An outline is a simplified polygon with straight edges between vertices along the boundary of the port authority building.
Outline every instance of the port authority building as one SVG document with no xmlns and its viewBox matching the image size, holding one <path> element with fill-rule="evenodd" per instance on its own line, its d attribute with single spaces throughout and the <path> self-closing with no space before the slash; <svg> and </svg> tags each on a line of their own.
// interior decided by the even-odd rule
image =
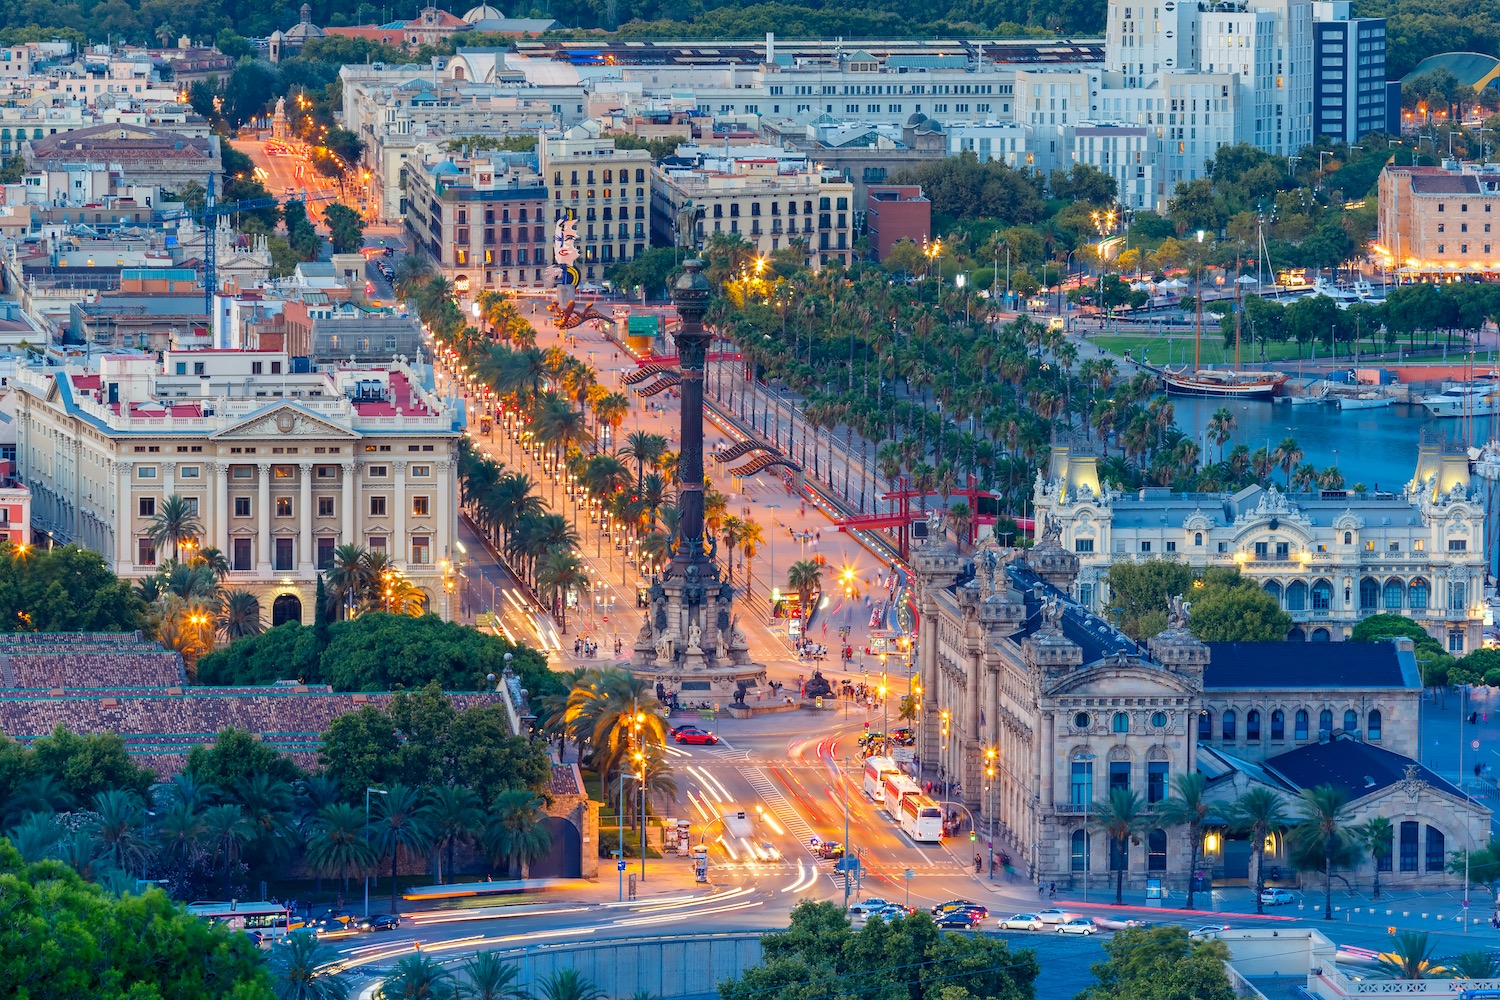
<svg viewBox="0 0 1500 1000">
<path fill-rule="evenodd" d="M 1375 613 L 1403 614 L 1418 623 L 1456 656 L 1481 647 L 1484 610 L 1484 511 L 1479 480 L 1472 477 L 1466 455 L 1423 443 L 1412 479 L 1402 484 L 1375 484 L 1371 491 L 1331 490 L 1287 494 L 1274 486 L 1252 486 L 1233 493 L 1175 493 L 1163 487 L 1126 491 L 1099 479 L 1097 457 L 1055 445 L 1047 475 L 1038 477 L 1033 496 L 1037 519 L 1049 518 L 1058 526 L 1062 546 L 1079 559 L 1079 571 L 1068 596 L 1093 613 L 1107 616 L 1111 601 L 1107 580 L 1110 565 L 1123 561 L 1178 560 L 1198 569 L 1234 566 L 1274 597 L 1293 620 L 1287 639 L 1320 642 L 1347 640 L 1358 620 Z"/>
</svg>

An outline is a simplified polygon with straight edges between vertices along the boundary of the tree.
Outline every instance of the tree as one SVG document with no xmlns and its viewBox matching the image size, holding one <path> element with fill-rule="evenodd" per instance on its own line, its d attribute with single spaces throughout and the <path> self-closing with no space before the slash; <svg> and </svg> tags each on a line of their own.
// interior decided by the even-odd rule
<svg viewBox="0 0 1500 1000">
<path fill-rule="evenodd" d="M 1176 826 L 1186 826 L 1189 845 L 1189 884 L 1186 903 L 1188 911 L 1194 908 L 1199 852 L 1202 845 L 1203 828 L 1209 812 L 1209 804 L 1206 798 L 1207 778 L 1200 773 L 1194 772 L 1176 775 L 1173 781 L 1176 793 L 1160 804 L 1159 813 L 1163 822 Z"/>
<path fill-rule="evenodd" d="M 617 287 L 628 292 L 638 288 L 643 301 L 665 296 L 668 285 L 679 267 L 678 251 L 671 247 L 652 247 L 628 261 L 623 261 L 607 269 L 606 276 Z"/>
<path fill-rule="evenodd" d="M 172 559 L 180 559 L 180 551 L 183 543 L 197 539 L 203 534 L 203 526 L 197 515 L 196 504 L 177 494 L 171 494 L 160 501 L 156 506 L 156 513 L 151 517 L 147 535 L 158 550 L 169 543 L 172 548 Z"/>
<path fill-rule="evenodd" d="M 810 560 L 799 560 L 791 565 L 788 570 L 788 589 L 797 593 L 799 597 L 799 606 L 804 625 L 811 619 L 813 611 L 811 600 L 813 593 L 821 590 L 821 569 L 818 564 Z"/>
<path fill-rule="evenodd" d="M 1292 623 L 1291 616 L 1281 609 L 1279 602 L 1253 581 L 1240 578 L 1236 573 L 1234 582 L 1206 584 L 1192 592 L 1189 628 L 1192 633 L 1204 642 L 1261 642 L 1284 641 Z"/>
<path fill-rule="evenodd" d="M 212 746 L 196 745 L 189 752 L 183 771 L 203 784 L 223 789 L 233 788 L 255 774 L 265 774 L 277 780 L 289 783 L 301 780 L 306 774 L 287 756 L 280 753 L 245 729 L 227 727 L 219 731 Z"/>
<path fill-rule="evenodd" d="M 153 773 L 136 765 L 129 756 L 119 735 L 112 733 L 87 736 L 76 734 L 60 725 L 49 735 L 32 742 L 29 770 L 32 775 L 48 774 L 55 777 L 61 790 L 79 802 L 87 802 L 102 793 L 113 792 L 144 796 L 156 779 Z"/>
<path fill-rule="evenodd" d="M 349 878 L 372 871 L 379 859 L 371 843 L 365 838 L 366 822 L 362 808 L 348 803 L 338 802 L 323 805 L 311 823 L 306 858 L 310 869 L 319 877 L 341 877 L 347 892 Z"/>
<path fill-rule="evenodd" d="M 562 968 L 543 978 L 537 988 L 537 1000 L 603 1000 L 608 995 L 594 983 L 572 968 Z"/>
<path fill-rule="evenodd" d="M 528 877 L 530 863 L 548 854 L 552 846 L 551 832 L 543 824 L 546 815 L 543 800 L 531 791 L 522 788 L 499 793 L 493 802 L 486 820 L 483 838 L 485 850 L 492 863 L 498 866 L 503 863 L 510 872 L 523 879 Z"/>
<path fill-rule="evenodd" d="M 1381 868 L 1381 862 L 1391 856 L 1393 847 L 1393 825 L 1387 817 L 1373 817 L 1353 829 L 1352 835 L 1362 851 L 1370 857 L 1374 874 L 1372 896 L 1374 900 L 1380 900 L 1380 888 L 1379 875 Z"/>
<path fill-rule="evenodd" d="M 1119 627 L 1130 637 L 1139 641 L 1149 637 L 1153 621 L 1165 624 L 1164 612 L 1171 598 L 1189 592 L 1193 582 L 1193 571 L 1184 564 L 1160 559 L 1151 559 L 1136 563 L 1117 562 L 1110 568 L 1107 579 L 1114 604 L 1119 608 Z"/>
<path fill-rule="evenodd" d="M 1137 792 L 1115 787 L 1106 800 L 1094 803 L 1094 813 L 1089 824 L 1104 835 L 1111 845 L 1111 867 L 1116 873 L 1116 905 L 1123 905 L 1123 884 L 1128 864 L 1129 844 L 1138 838 L 1148 820 L 1145 804 Z"/>
<path fill-rule="evenodd" d="M 383 795 L 375 799 L 376 807 L 372 836 L 376 850 L 390 856 L 390 913 L 398 913 L 398 898 L 397 875 L 401 853 L 421 855 L 430 848 L 432 841 L 431 828 L 429 824 L 430 812 L 420 789 L 400 784 L 392 784 Z"/>
<path fill-rule="evenodd" d="M 357 212 L 340 203 L 332 203 L 323 211 L 324 224 L 329 228 L 333 252 L 341 254 L 358 252 L 363 245 L 364 219 Z"/>
<path fill-rule="evenodd" d="M 1463 952 L 1443 960 L 1446 975 L 1461 979 L 1491 979 L 1500 978 L 1500 955 L 1484 950 L 1472 950 Z"/>
<path fill-rule="evenodd" d="M 43 551 L 6 545 L 0 549 L 0 629 L 10 631 L 76 632 L 81 631 L 100 632 L 149 630 L 146 605 L 127 583 L 110 572 L 100 554 L 70 545 Z"/>
<path fill-rule="evenodd" d="M 470 957 L 460 968 L 464 981 L 460 983 L 456 991 L 461 1000 L 530 1000 L 529 995 L 519 982 L 519 970 L 515 965 L 505 962 L 495 952 L 481 951 Z"/>
<path fill-rule="evenodd" d="M 1078 996 L 1078 1000 L 1176 1000 L 1190 997 L 1194 1000 L 1234 1000 L 1236 993 L 1227 976 L 1225 965 L 1231 955 L 1222 940 L 1192 941 L 1182 926 L 1152 928 L 1130 928 L 1117 933 L 1103 945 L 1108 959 L 1091 967 L 1097 982 Z"/>
<path fill-rule="evenodd" d="M 1332 920 L 1331 900 L 1333 869 L 1349 860 L 1350 851 L 1347 810 L 1347 793 L 1339 787 L 1326 784 L 1302 790 L 1299 799 L 1300 812 L 1289 836 L 1297 863 L 1305 870 L 1321 870 L 1325 876 L 1325 920 Z"/>
<path fill-rule="evenodd" d="M 419 952 L 399 959 L 381 986 L 380 995 L 384 1000 L 443 1000 L 454 995 L 453 976 L 440 962 L 425 954 Z"/>
<path fill-rule="evenodd" d="M 1417 980 L 1446 975 L 1447 971 L 1437 964 L 1429 936 L 1426 932 L 1401 931 L 1392 935 L 1391 947 L 1380 955 L 1373 972 L 1375 978 L 1401 980 Z"/>
<path fill-rule="evenodd" d="M 277 1000 L 347 1000 L 350 993 L 350 986 L 339 972 L 329 972 L 324 969 L 335 962 L 337 954 L 334 949 L 321 943 L 316 934 L 308 931 L 299 931 L 292 934 L 287 942 L 276 951 L 271 967 L 271 974 Z"/>
<path fill-rule="evenodd" d="M 434 843 L 434 856 L 437 861 L 437 883 L 443 884 L 445 871 L 452 878 L 454 849 L 459 841 L 468 839 L 482 828 L 482 814 L 479 797 L 468 787 L 454 785 L 445 785 L 434 789 L 431 798 L 431 821 Z M 444 849 L 446 849 L 446 869 L 442 863 Z"/>
<path fill-rule="evenodd" d="M 252 635 L 257 635 L 266 630 L 258 598 L 248 590 L 235 589 L 221 593 L 219 600 L 219 609 L 215 624 L 219 632 L 230 642 Z"/>
<path fill-rule="evenodd" d="M 1234 802 L 1230 809 L 1229 816 L 1231 828 L 1247 834 L 1252 853 L 1251 872 L 1251 885 L 1255 893 L 1257 913 L 1265 912 L 1261 894 L 1264 887 L 1264 867 L 1265 843 L 1268 836 L 1286 829 L 1287 819 L 1280 797 L 1266 787 L 1250 788 Z"/>
</svg>

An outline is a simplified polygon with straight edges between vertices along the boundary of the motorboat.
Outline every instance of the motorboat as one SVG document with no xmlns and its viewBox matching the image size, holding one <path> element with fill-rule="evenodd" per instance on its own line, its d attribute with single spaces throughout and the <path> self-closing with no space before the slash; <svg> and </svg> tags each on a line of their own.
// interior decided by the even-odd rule
<svg viewBox="0 0 1500 1000">
<path fill-rule="evenodd" d="M 1493 380 L 1471 382 L 1445 383 L 1441 392 L 1421 399 L 1419 403 L 1433 417 L 1453 417 L 1486 416 L 1500 412 L 1500 386 Z"/>
<path fill-rule="evenodd" d="M 1338 396 L 1337 405 L 1341 410 L 1372 409 L 1389 406 L 1393 401 L 1392 397 L 1377 392 L 1367 392 L 1352 396 Z"/>
</svg>

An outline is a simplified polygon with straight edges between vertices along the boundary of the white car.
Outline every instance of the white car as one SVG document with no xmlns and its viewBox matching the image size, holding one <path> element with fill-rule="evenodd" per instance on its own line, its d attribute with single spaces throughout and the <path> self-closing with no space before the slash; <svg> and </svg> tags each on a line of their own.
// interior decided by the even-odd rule
<svg viewBox="0 0 1500 1000">
<path fill-rule="evenodd" d="M 1222 932 L 1230 929 L 1229 925 L 1223 925 L 1213 924 L 1211 925 L 1201 925 L 1189 931 L 1189 938 L 1195 940 L 1209 940 L 1217 938 Z"/>
<path fill-rule="evenodd" d="M 892 904 L 883 898 L 873 897 L 850 905 L 848 912 L 851 916 L 867 916 L 874 912 L 884 909 Z"/>
<path fill-rule="evenodd" d="M 1091 919 L 1086 917 L 1073 917 L 1057 925 L 1057 933 L 1070 934 L 1093 934 L 1097 932 L 1097 927 Z"/>
<path fill-rule="evenodd" d="M 1261 903 L 1267 905 L 1279 905 L 1290 904 L 1294 902 L 1294 896 L 1291 891 L 1281 888 L 1266 888 L 1261 891 L 1260 898 Z"/>
<path fill-rule="evenodd" d="M 1003 930 L 1023 930 L 1040 931 L 1044 925 L 1044 921 L 1036 913 L 1018 913 L 1006 918 L 1001 918 L 998 922 L 998 929 Z"/>
<path fill-rule="evenodd" d="M 1044 924 L 1060 924 L 1074 916 L 1063 909 L 1052 908 L 1039 911 L 1034 915 Z"/>
</svg>

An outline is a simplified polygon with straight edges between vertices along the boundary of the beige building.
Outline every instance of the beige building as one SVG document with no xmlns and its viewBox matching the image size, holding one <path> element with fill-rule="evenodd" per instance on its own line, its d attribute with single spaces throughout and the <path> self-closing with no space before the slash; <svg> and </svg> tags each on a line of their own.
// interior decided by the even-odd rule
<svg viewBox="0 0 1500 1000">
<path fill-rule="evenodd" d="M 854 185 L 837 172 L 813 169 L 787 170 L 779 158 L 766 157 L 720 159 L 705 158 L 695 167 L 658 166 L 652 216 L 659 245 L 702 244 L 713 233 L 738 233 L 765 256 L 791 245 L 800 238 L 808 248 L 807 263 L 815 267 L 834 262 L 848 264 L 853 257 Z"/>
<path fill-rule="evenodd" d="M 1378 234 L 1377 255 L 1388 269 L 1414 275 L 1472 275 L 1500 273 L 1500 164 L 1463 164 L 1449 160 L 1442 166 L 1386 166 L 1378 181 Z"/>
<path fill-rule="evenodd" d="M 539 166 L 550 196 L 549 213 L 551 221 L 571 215 L 578 220 L 579 273 L 584 282 L 601 281 L 608 266 L 633 259 L 649 247 L 653 182 L 651 156 L 646 150 L 617 149 L 613 139 L 599 137 L 599 122 L 586 121 L 569 129 L 562 138 L 543 136 L 538 147 Z"/>
<path fill-rule="evenodd" d="M 984 545 L 969 559 L 935 540 L 912 557 L 921 625 L 916 652 L 921 703 L 917 748 L 924 775 L 976 815 L 981 832 L 994 822 L 996 847 L 1033 879 L 1105 889 L 1121 870 L 1137 889 L 1156 879 L 1178 899 L 1189 882 L 1191 854 L 1186 828 L 1152 819 L 1184 773 L 1203 774 L 1213 806 L 1200 848 L 1199 869 L 1217 886 L 1246 886 L 1251 845 L 1222 821 L 1226 805 L 1252 786 L 1267 787 L 1285 800 L 1290 815 L 1299 791 L 1330 783 L 1345 790 L 1355 816 L 1385 815 L 1393 823 L 1392 868 L 1381 881 L 1428 886 L 1452 882 L 1444 869 L 1448 852 L 1487 843 L 1490 814 L 1451 783 L 1458 775 L 1440 775 L 1416 761 L 1421 683 L 1410 641 L 1319 646 L 1306 643 L 1203 644 L 1186 629 L 1191 606 L 1176 604 L 1167 629 L 1142 647 L 1071 598 L 1080 568 L 1079 555 L 1063 548 L 1054 523 L 1027 553 Z M 1091 822 L 1116 790 L 1138 796 L 1147 817 L 1139 837 L 1119 849 Z M 1292 875 L 1285 844 L 1278 835 L 1266 855 L 1269 869 Z M 1360 880 L 1372 875 L 1365 862 L 1347 877 Z"/>
<path fill-rule="evenodd" d="M 1106 614 L 1111 603 L 1105 578 L 1112 563 L 1160 558 L 1182 561 L 1193 567 L 1236 566 L 1273 596 L 1294 620 L 1288 638 L 1318 642 L 1345 639 L 1359 619 L 1375 613 L 1404 614 L 1420 624 L 1456 656 L 1480 647 L 1483 626 L 1484 510 L 1464 454 L 1446 454 L 1436 445 L 1422 444 L 1414 477 L 1394 492 L 1333 490 L 1292 494 L 1255 486 L 1230 494 L 1177 494 L 1164 487 L 1128 492 L 1100 483 L 1095 457 L 1054 447 L 1049 475 L 1038 480 L 1033 496 L 1038 518 L 1050 517 L 1059 528 L 1063 547 L 1077 556 L 1081 567 L 1069 595 L 1096 614 Z"/>
<path fill-rule="evenodd" d="M 455 290 L 464 295 L 488 289 L 544 288 L 550 285 L 545 272 L 551 261 L 551 233 L 548 223 L 547 190 L 540 178 L 528 168 L 513 166 L 497 153 L 471 159 L 446 158 L 407 165 L 405 190 L 409 203 L 404 225 L 413 244 L 433 259 L 453 279 Z"/>
<path fill-rule="evenodd" d="M 230 564 L 226 585 L 255 592 L 270 623 L 311 620 L 317 573 L 331 565 L 335 546 L 348 543 L 387 553 L 391 563 L 427 594 L 429 609 L 448 617 L 445 584 L 451 579 L 457 501 L 455 460 L 460 427 L 451 404 L 424 387 L 423 373 L 403 363 L 299 371 L 284 352 L 168 350 L 161 361 L 147 355 L 108 355 L 94 368 L 22 368 L 11 380 L 17 400 L 19 476 L 33 492 L 32 525 L 57 543 L 75 543 L 96 550 L 123 577 L 140 579 L 171 555 L 147 536 L 162 499 L 180 494 L 195 511 L 204 529 L 200 544 L 221 550 Z"/>
</svg>

